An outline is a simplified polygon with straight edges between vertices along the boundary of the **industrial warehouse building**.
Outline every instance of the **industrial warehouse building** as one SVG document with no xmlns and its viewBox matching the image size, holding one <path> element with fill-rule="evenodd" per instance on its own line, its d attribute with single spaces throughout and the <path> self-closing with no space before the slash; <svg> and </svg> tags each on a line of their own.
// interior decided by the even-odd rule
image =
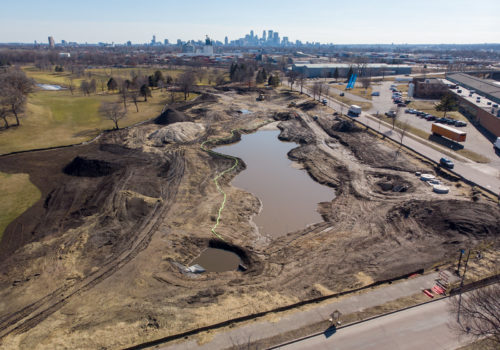
<svg viewBox="0 0 500 350">
<path fill-rule="evenodd" d="M 470 90 L 475 90 L 476 93 L 490 100 L 500 104 L 500 82 L 488 79 L 482 79 L 468 74 L 460 73 L 453 73 L 451 74 L 446 74 L 446 79 L 454 83 L 464 87 Z"/>
<path fill-rule="evenodd" d="M 333 77 L 335 73 L 335 70 L 338 70 L 338 77 L 346 77 L 351 67 L 355 73 L 359 74 L 358 69 L 363 69 L 364 71 L 363 75 L 368 76 L 401 75 L 399 74 L 411 74 L 411 66 L 407 65 L 392 65 L 381 63 L 358 64 L 354 63 L 351 64 L 347 63 L 335 63 L 331 64 L 295 64 L 292 66 L 292 70 L 299 73 L 308 78 L 327 77 Z"/>
</svg>

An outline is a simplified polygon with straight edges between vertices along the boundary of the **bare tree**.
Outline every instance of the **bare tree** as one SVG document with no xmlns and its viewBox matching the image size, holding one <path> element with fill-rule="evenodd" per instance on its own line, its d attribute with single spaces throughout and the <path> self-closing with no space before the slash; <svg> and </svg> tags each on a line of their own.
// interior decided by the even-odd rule
<svg viewBox="0 0 500 350">
<path fill-rule="evenodd" d="M 496 284 L 480 288 L 463 295 L 461 299 L 457 297 L 450 299 L 450 312 L 455 316 L 459 317 L 459 322 L 453 323 L 452 326 L 460 335 L 467 335 L 478 340 L 484 338 L 490 338 L 492 345 L 492 349 L 498 349 L 500 346 L 500 284 Z"/>
<path fill-rule="evenodd" d="M 394 130 L 396 122 L 400 117 L 401 115 L 401 107 L 398 106 L 394 112 L 392 119 L 392 130 Z"/>
<path fill-rule="evenodd" d="M 305 83 L 306 79 L 303 74 L 300 74 L 298 77 L 298 81 L 300 88 L 300 94 L 304 93 L 303 92 L 303 87 Z"/>
<path fill-rule="evenodd" d="M 290 90 L 294 89 L 293 88 L 293 85 L 295 82 L 297 78 L 298 74 L 296 71 L 290 71 L 288 74 L 288 81 L 290 85 Z"/>
<path fill-rule="evenodd" d="M 7 118 L 9 111 L 9 109 L 5 107 L 0 105 L 0 118 L 3 120 L 5 129 L 7 129 L 9 128 L 9 124 L 8 123 Z"/>
<path fill-rule="evenodd" d="M 0 101 L 3 108 L 9 108 L 12 113 L 15 117 L 17 126 L 20 126 L 19 114 L 23 112 L 28 94 L 33 91 L 34 85 L 33 80 L 28 78 L 22 70 L 18 69 L 4 71 L 0 76 Z"/>
<path fill-rule="evenodd" d="M 139 95 L 140 95 L 138 90 L 134 90 L 130 92 L 130 96 L 136 108 L 136 112 L 139 112 L 138 106 L 137 102 L 138 104 Z"/>
<path fill-rule="evenodd" d="M 361 82 L 362 86 L 365 90 L 365 95 L 367 91 L 367 90 L 370 86 L 371 85 L 371 81 L 370 77 L 362 77 Z"/>
<path fill-rule="evenodd" d="M 126 116 L 127 112 L 121 105 L 121 103 L 117 102 L 103 102 L 100 107 L 99 110 L 100 113 L 104 119 L 111 120 L 115 125 L 115 129 L 119 130 L 118 122 Z"/>
<path fill-rule="evenodd" d="M 74 92 L 74 81 L 73 77 L 70 76 L 68 79 L 68 88 L 71 94 L 72 96 Z"/>
<path fill-rule="evenodd" d="M 122 100 L 123 104 L 125 110 L 127 110 L 127 106 L 126 103 L 129 93 L 128 89 L 128 85 L 129 85 L 126 80 L 120 82 L 119 90 L 120 96 Z"/>
<path fill-rule="evenodd" d="M 187 71 L 185 72 L 179 76 L 178 80 L 178 84 L 181 90 L 184 94 L 184 100 L 188 100 L 187 99 L 195 81 L 195 77 L 193 72 L 191 71 Z"/>
<path fill-rule="evenodd" d="M 88 81 L 84 80 L 82 80 L 80 84 L 80 88 L 81 92 L 85 95 L 89 95 L 90 93 L 90 85 Z"/>
</svg>

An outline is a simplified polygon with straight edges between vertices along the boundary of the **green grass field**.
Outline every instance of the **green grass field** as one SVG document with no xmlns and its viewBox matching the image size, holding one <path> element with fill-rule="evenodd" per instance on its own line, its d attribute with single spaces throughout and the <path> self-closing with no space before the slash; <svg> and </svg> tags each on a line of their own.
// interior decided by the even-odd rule
<svg viewBox="0 0 500 350">
<path fill-rule="evenodd" d="M 21 126 L 0 131 L 0 154 L 17 151 L 74 144 L 88 140 L 97 135 L 100 131 L 113 128 L 113 122 L 105 120 L 99 115 L 98 110 L 101 103 L 105 101 L 117 101 L 120 96 L 109 94 L 100 94 L 85 96 L 79 94 L 71 95 L 68 90 L 60 91 L 40 91 L 30 94 L 24 115 L 21 119 Z M 128 115 L 118 124 L 122 128 L 157 116 L 165 105 L 170 99 L 170 95 L 164 91 L 154 90 L 152 98 L 148 98 L 148 102 L 138 102 L 139 113 L 132 102 L 128 102 Z M 183 100 L 183 93 L 176 93 L 175 101 Z M 198 95 L 191 93 L 189 99 L 194 98 Z M 13 117 L 10 123 L 14 122 Z"/>
<path fill-rule="evenodd" d="M 0 241 L 7 226 L 16 218 L 40 199 L 41 193 L 37 187 L 30 182 L 28 174 L 9 174 L 0 172 L 0 192 L 2 195 L 2 199 L 0 202 Z"/>
</svg>

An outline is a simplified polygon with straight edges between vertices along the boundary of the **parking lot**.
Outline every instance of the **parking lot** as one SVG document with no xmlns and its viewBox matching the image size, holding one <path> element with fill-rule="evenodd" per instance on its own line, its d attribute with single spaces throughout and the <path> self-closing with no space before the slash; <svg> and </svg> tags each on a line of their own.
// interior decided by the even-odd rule
<svg viewBox="0 0 500 350">
<path fill-rule="evenodd" d="M 491 141 L 486 138 L 475 126 L 470 123 L 466 117 L 457 112 L 453 112 L 454 119 L 462 120 L 467 122 L 467 126 L 463 127 L 457 127 L 450 125 L 458 130 L 467 132 L 467 140 L 461 143 L 465 148 L 486 157 L 491 161 L 488 165 L 500 170 L 500 157 L 495 151 Z M 392 99 L 392 92 L 389 87 L 397 82 L 389 81 L 385 81 L 377 85 L 373 85 L 373 91 L 379 91 L 381 96 L 373 96 L 371 101 L 373 106 L 368 112 L 375 115 L 376 113 L 383 114 L 396 107 Z M 437 104 L 440 100 L 428 100 L 412 98 L 411 100 L 416 102 L 411 103 L 406 107 L 402 107 L 402 111 L 400 120 L 406 122 L 410 125 L 423 131 L 428 134 L 432 134 L 431 129 L 432 121 L 427 120 L 414 114 L 404 113 L 405 109 L 413 108 L 412 105 L 418 105 L 423 103 L 428 104 Z M 443 115 L 441 111 L 433 113 L 428 111 L 430 113 L 437 116 Z M 485 108 L 490 107 L 482 97 Z M 486 171 L 490 171 L 484 166 L 479 166 Z M 403 93 L 403 99 L 406 99 L 406 93 Z M 446 146 L 457 146 L 450 143 Z M 463 93 L 469 93 L 464 88 Z M 430 141 L 436 141 L 431 137 Z M 446 142 L 445 140 L 437 140 Z"/>
</svg>

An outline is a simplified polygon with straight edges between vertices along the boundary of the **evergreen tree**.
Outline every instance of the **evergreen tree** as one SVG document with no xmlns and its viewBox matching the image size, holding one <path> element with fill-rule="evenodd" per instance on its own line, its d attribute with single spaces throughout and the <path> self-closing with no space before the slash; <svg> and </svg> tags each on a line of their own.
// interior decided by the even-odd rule
<svg viewBox="0 0 500 350">
<path fill-rule="evenodd" d="M 339 73 L 337 68 L 335 68 L 335 70 L 333 74 L 333 78 L 335 79 L 336 83 L 339 77 Z"/>
<path fill-rule="evenodd" d="M 107 87 L 109 91 L 112 91 L 117 89 L 118 85 L 116 81 L 112 76 L 108 81 L 107 83 Z"/>
<path fill-rule="evenodd" d="M 442 117 L 446 117 L 446 113 L 449 111 L 453 111 L 458 109 L 457 102 L 453 95 L 449 93 L 446 93 L 442 98 L 440 102 L 436 107 L 437 112 L 438 111 L 444 111 L 444 116 Z"/>
<path fill-rule="evenodd" d="M 351 79 L 351 75 L 352 76 L 354 72 L 352 66 L 349 68 L 349 70 L 347 74 L 347 82 Z"/>
</svg>

